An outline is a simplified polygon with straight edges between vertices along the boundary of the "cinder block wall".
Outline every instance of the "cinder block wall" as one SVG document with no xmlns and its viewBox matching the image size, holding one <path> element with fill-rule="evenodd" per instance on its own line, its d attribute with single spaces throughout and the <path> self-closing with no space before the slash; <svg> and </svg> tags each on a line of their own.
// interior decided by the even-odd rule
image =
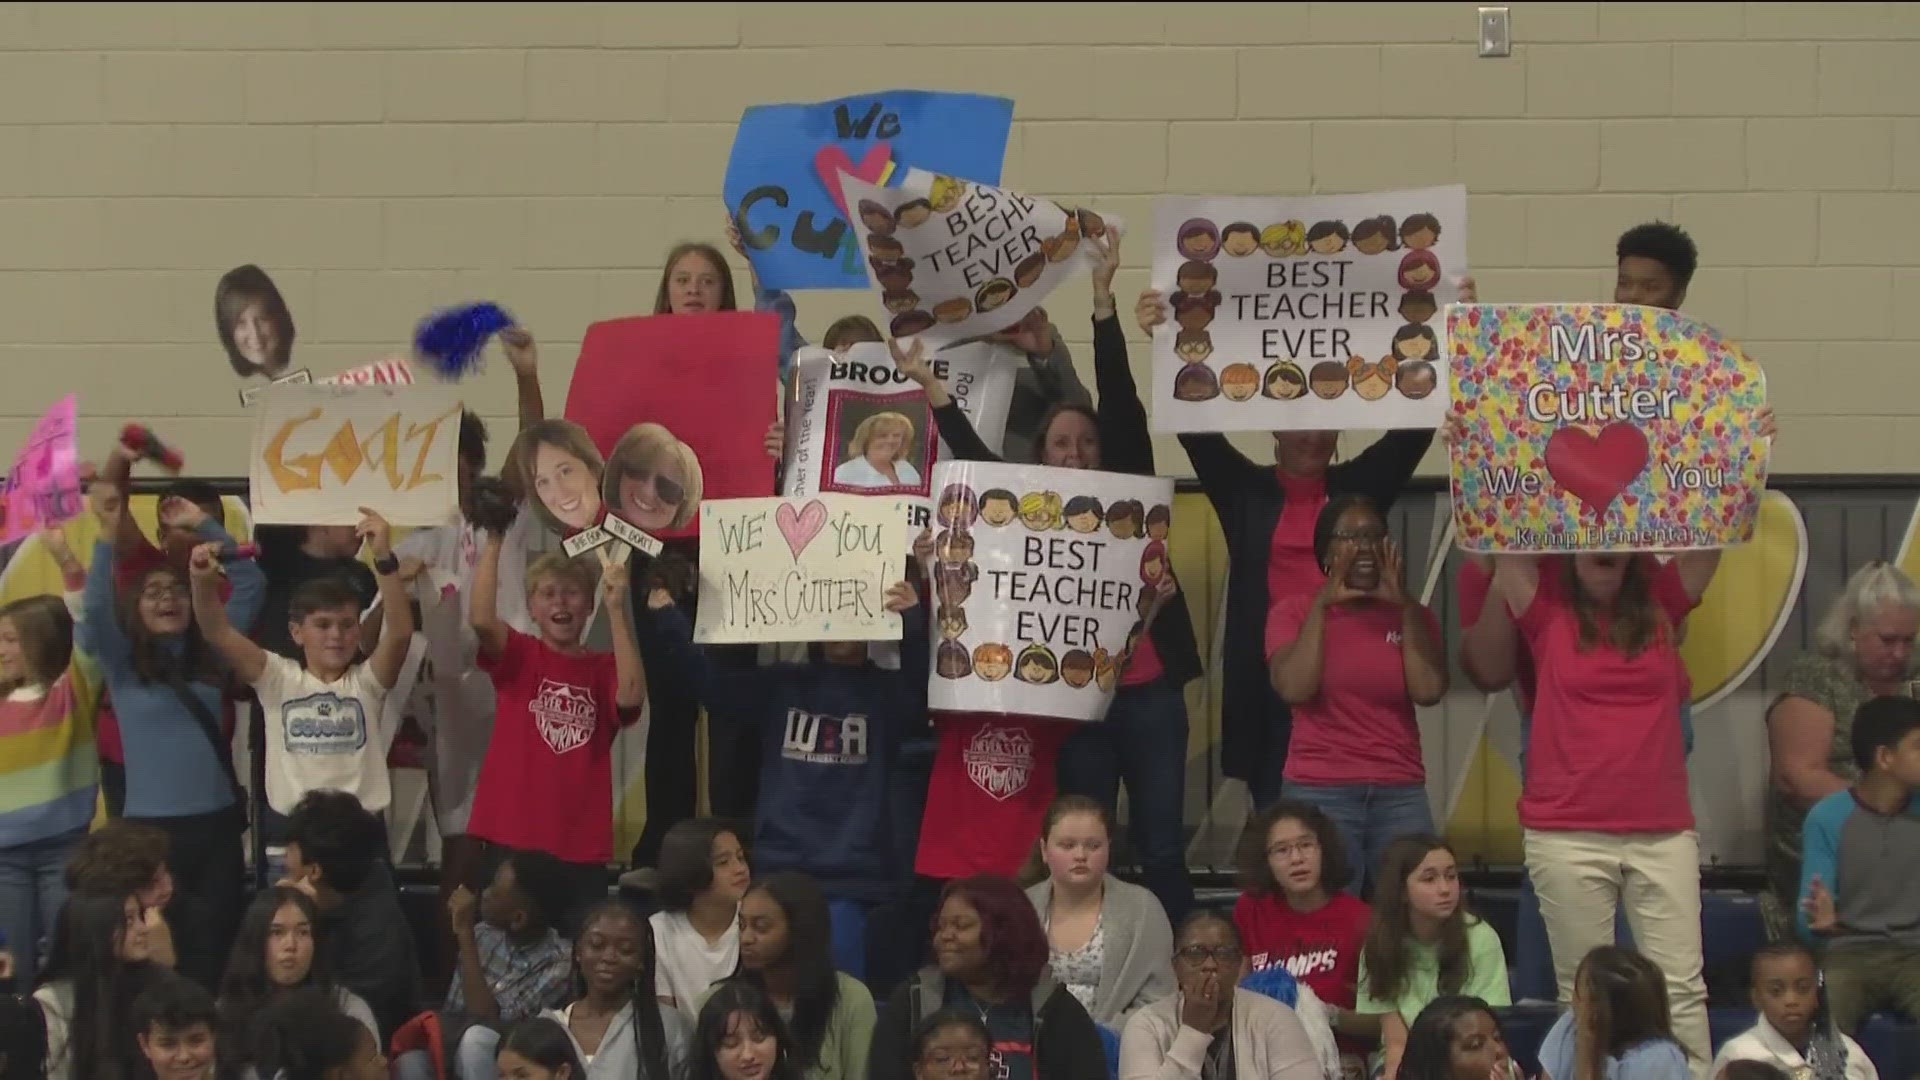
<svg viewBox="0 0 1920 1080">
<path fill-rule="evenodd" d="M 1779 471 L 1910 471 L 1920 459 L 1920 400 L 1905 377 L 1920 360 L 1920 4 L 1512 3 L 1513 56 L 1477 58 L 1475 4 L 727 4 L 0 4 L 0 453 L 19 444 L 31 419 L 61 392 L 79 389 L 89 447 L 132 416 L 161 423 L 199 473 L 238 472 L 249 432 L 211 324 L 211 291 L 226 267 L 254 260 L 275 274 L 298 320 L 297 364 L 323 374 L 389 354 L 430 306 L 479 297 L 506 303 L 540 334 L 550 403 L 562 401 L 579 337 L 592 320 L 645 310 L 666 248 L 679 238 L 718 238 L 725 219 L 717 191 L 742 106 L 905 86 L 993 91 L 1018 99 L 1007 181 L 1032 192 L 1092 202 L 1145 227 L 1154 194 L 1332 192 L 1462 181 L 1473 191 L 1471 258 L 1486 299 L 1545 300 L 1607 296 L 1614 234 L 1651 216 L 1679 220 L 1697 236 L 1705 259 L 1689 308 L 1747 343 L 1767 366 L 1782 419 Z M 800 299 L 804 330 L 877 305 L 865 294 L 809 294 Z M 1088 363 L 1085 288 L 1076 283 L 1049 305 Z M 474 404 L 507 424 L 511 382 L 497 371 L 474 385 Z M 1134 245 L 1118 289 L 1128 297 L 1145 283 L 1145 244 Z M 1188 468 L 1169 439 L 1163 470 Z"/>
</svg>

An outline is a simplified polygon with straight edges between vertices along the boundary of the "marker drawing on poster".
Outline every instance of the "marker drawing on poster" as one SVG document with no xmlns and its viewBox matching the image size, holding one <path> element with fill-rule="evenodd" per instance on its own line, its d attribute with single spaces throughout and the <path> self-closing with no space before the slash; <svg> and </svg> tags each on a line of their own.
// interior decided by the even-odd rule
<svg viewBox="0 0 1920 1080">
<path fill-rule="evenodd" d="M 1369 194 L 1288 198 L 1162 198 L 1155 201 L 1153 281 L 1171 315 L 1153 334 L 1153 423 L 1158 432 L 1433 428 L 1443 420 L 1449 395 L 1438 310 L 1458 298 L 1457 282 L 1467 274 L 1466 189 L 1455 186 Z"/>
<path fill-rule="evenodd" d="M 882 187 L 916 167 L 998 184 L 1015 106 L 1011 99 L 970 94 L 913 90 L 893 90 L 818 103 L 750 106 L 740 118 L 723 185 L 723 197 L 761 284 L 768 289 L 865 289 L 872 280 L 852 231 L 841 177 L 846 174 Z"/>
<path fill-rule="evenodd" d="M 889 314 L 889 333 L 895 338 L 919 337 L 935 348 L 1007 329 L 1037 307 L 1054 288 L 1098 259 L 1092 246 L 1081 244 L 1082 235 L 1105 236 L 1109 219 L 1089 209 L 1068 210 L 1052 202 L 972 181 L 915 170 L 899 188 L 880 188 L 850 176 L 842 184 L 855 211 L 855 233 Z"/>
<path fill-rule="evenodd" d="M 1703 324 L 1663 309 L 1615 305 L 1458 305 L 1448 310 L 1450 361 L 1459 397 L 1461 430 L 1451 450 L 1455 535 L 1462 549 L 1480 553 L 1716 549 L 1749 540 L 1764 490 L 1769 450 L 1758 414 L 1765 401 L 1765 374 L 1740 348 Z"/>
<path fill-rule="evenodd" d="M 929 490 L 933 465 L 948 454 L 922 389 L 896 368 L 886 343 L 868 342 L 855 345 L 842 355 L 811 347 L 796 355 L 796 400 L 788 416 L 788 460 L 784 472 L 783 495 L 796 497 L 822 492 L 901 495 L 915 531 L 931 520 Z M 941 353 L 931 362 L 935 372 L 990 447 L 1002 440 L 1017 370 L 1013 359 L 990 343 L 965 344 Z"/>
<path fill-rule="evenodd" d="M 257 405 L 250 459 L 249 509 L 256 524 L 358 524 L 361 506 L 371 508 L 395 525 L 432 526 L 443 524 L 456 509 L 458 427 L 463 404 L 456 390 L 449 387 L 365 387 L 330 385 L 272 387 Z"/>
<path fill-rule="evenodd" d="M 803 641 L 899 641 L 901 616 L 885 609 L 886 590 L 901 579 L 910 542 L 904 506 L 895 499 L 833 494 L 812 497 L 712 500 L 701 505 L 698 613 L 694 639 L 705 644 Z"/>
<path fill-rule="evenodd" d="M 37 422 L 27 442 L 0 483 L 0 542 L 9 543 L 79 516 L 85 506 L 76 440 L 77 396 L 70 393 L 54 404 Z"/>
<path fill-rule="evenodd" d="M 929 574 L 934 586 L 933 667 L 929 683 L 929 708 L 1091 721 L 1103 719 L 1120 677 L 1149 624 L 1171 573 L 1166 538 L 1171 528 L 1172 479 L 1003 463 L 944 462 L 935 469 L 935 555 Z"/>
</svg>

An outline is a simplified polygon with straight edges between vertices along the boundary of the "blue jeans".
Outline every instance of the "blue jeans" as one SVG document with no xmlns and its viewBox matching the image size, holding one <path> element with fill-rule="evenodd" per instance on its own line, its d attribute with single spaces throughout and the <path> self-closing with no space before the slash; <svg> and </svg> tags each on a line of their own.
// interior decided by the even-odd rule
<svg viewBox="0 0 1920 1080">
<path fill-rule="evenodd" d="M 1057 770 L 1060 793 L 1084 795 L 1110 808 L 1117 804 L 1120 783 L 1124 780 L 1129 801 L 1128 828 L 1142 866 L 1144 883 L 1160 900 L 1171 922 L 1178 923 L 1195 902 L 1185 863 L 1184 786 L 1188 738 L 1188 718 L 1183 691 L 1156 683 L 1118 689 L 1104 721 L 1084 724 L 1062 746 Z"/>
<path fill-rule="evenodd" d="M 6 933 L 5 949 L 13 954 L 18 992 L 30 993 L 46 943 L 52 935 L 55 920 L 68 895 L 64 875 L 67 862 L 88 831 L 84 828 L 11 848 L 0 849 L 0 928 Z"/>
<path fill-rule="evenodd" d="M 1339 830 L 1352 870 L 1347 890 L 1360 897 L 1374 877 L 1387 845 L 1401 836 L 1435 831 L 1428 795 L 1424 785 L 1386 786 L 1353 785 L 1339 786 L 1311 786 L 1289 781 L 1282 786 L 1282 797 L 1311 804 L 1324 812 Z M 1339 883 L 1328 883 L 1329 888 L 1337 888 Z"/>
</svg>

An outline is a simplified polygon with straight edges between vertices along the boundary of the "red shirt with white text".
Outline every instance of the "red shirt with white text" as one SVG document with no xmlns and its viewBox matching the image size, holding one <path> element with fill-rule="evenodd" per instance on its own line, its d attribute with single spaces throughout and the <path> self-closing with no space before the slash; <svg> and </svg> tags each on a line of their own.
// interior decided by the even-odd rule
<svg viewBox="0 0 1920 1080">
<path fill-rule="evenodd" d="M 1330 1006 L 1351 1010 L 1355 1003 L 1360 953 L 1371 915 L 1369 905 L 1342 891 L 1314 912 L 1298 913 L 1280 895 L 1241 894 L 1232 913 L 1243 942 L 1243 951 L 1252 970 L 1280 966 Z"/>
</svg>

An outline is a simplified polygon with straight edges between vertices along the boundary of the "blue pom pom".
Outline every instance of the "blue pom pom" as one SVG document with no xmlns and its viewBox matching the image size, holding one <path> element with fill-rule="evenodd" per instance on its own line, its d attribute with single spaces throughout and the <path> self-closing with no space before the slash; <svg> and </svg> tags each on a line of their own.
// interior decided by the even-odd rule
<svg viewBox="0 0 1920 1080">
<path fill-rule="evenodd" d="M 414 356 L 446 379 L 458 380 L 476 368 L 487 342 L 495 334 L 516 324 L 514 318 L 496 304 L 482 302 L 447 308 L 429 315 L 417 325 L 414 340 Z"/>
<path fill-rule="evenodd" d="M 1298 985 L 1295 979 L 1284 967 L 1274 966 L 1250 973 L 1241 981 L 1241 987 L 1278 1001 L 1293 1008 L 1298 1001 Z"/>
</svg>

